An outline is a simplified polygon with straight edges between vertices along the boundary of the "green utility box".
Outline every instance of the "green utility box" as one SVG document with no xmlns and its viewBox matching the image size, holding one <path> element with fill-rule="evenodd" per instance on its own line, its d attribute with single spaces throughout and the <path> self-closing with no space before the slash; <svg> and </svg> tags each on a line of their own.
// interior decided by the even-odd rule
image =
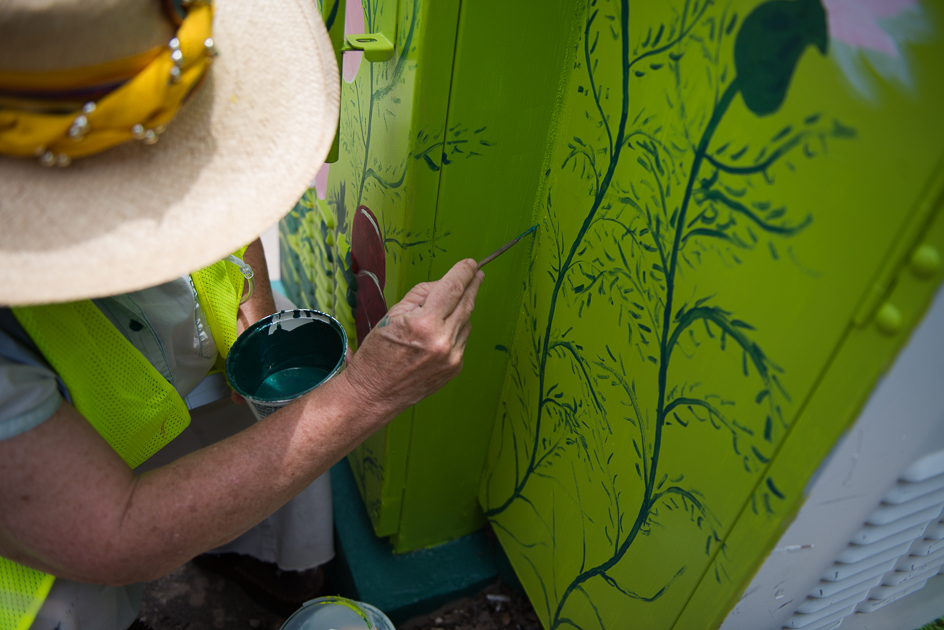
<svg viewBox="0 0 944 630">
<path fill-rule="evenodd" d="M 944 168 L 944 18 L 938 4 L 907 1 L 857 4 L 821 0 L 629 1 L 362 0 L 348 0 L 349 33 L 381 33 L 395 45 L 388 60 L 369 61 L 344 52 L 338 159 L 281 225 L 282 278 L 291 300 L 334 314 L 357 340 L 416 283 L 439 278 L 460 258 L 480 258 L 537 222 L 537 236 L 489 266 L 476 306 L 463 374 L 366 441 L 348 458 L 378 536 L 389 536 L 398 553 L 437 544 L 492 524 L 546 628 L 621 628 L 626 618 L 647 629 L 718 628 L 803 502 L 805 489 L 924 313 L 942 280 Z M 335 35 L 342 21 L 330 0 L 323 0 Z"/>
<path fill-rule="evenodd" d="M 344 53 L 339 158 L 327 170 L 326 186 L 320 191 L 314 186 L 280 227 L 283 282 L 292 301 L 332 313 L 346 325 L 351 340 L 418 282 L 439 278 L 459 259 L 483 257 L 535 223 L 539 217 L 534 198 L 542 182 L 547 140 L 553 127 L 575 8 L 566 2 L 543 3 L 540 13 L 524 2 L 502 7 L 503 20 L 495 20 L 498 3 L 403 0 L 396 2 L 363 2 L 364 32 L 374 32 L 386 13 L 398 10 L 396 54 L 388 61 L 371 63 L 354 52 Z M 462 375 L 439 393 L 406 412 L 364 443 L 348 458 L 378 535 L 390 536 L 396 550 L 407 551 L 437 544 L 480 529 L 485 522 L 477 496 L 485 456 L 501 395 L 530 255 L 527 241 L 488 267 L 473 319 L 474 339 L 467 349 Z"/>
</svg>

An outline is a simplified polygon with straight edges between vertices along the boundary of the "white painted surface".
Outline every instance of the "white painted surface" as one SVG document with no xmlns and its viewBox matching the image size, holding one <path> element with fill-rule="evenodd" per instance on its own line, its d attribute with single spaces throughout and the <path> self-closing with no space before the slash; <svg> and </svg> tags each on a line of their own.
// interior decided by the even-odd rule
<svg viewBox="0 0 944 630">
<path fill-rule="evenodd" d="M 808 602 L 807 595 L 822 583 L 820 579 L 849 544 L 906 470 L 920 458 L 944 449 L 944 287 L 937 294 L 928 313 L 875 390 L 849 433 L 840 441 L 811 487 L 805 503 L 720 630 L 776 630 L 783 627 L 799 607 Z M 848 616 L 841 621 L 842 630 L 912 630 L 944 613 L 944 575 L 931 578 L 923 589 L 875 612 Z"/>
</svg>

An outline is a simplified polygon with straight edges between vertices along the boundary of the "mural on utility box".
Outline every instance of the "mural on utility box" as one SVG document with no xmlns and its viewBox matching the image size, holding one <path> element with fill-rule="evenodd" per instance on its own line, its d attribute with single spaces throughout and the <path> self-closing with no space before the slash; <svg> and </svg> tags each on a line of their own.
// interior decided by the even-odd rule
<svg viewBox="0 0 944 630">
<path fill-rule="evenodd" d="M 404 271 L 402 263 L 413 263 L 434 254 L 438 245 L 432 239 L 431 229 L 406 227 L 407 204 L 403 193 L 411 160 L 411 144 L 402 132 L 409 126 L 397 123 L 397 117 L 410 112 L 401 102 L 412 92 L 415 76 L 415 38 L 420 13 L 417 0 L 410 1 L 398 17 L 400 36 L 394 59 L 381 63 L 344 64 L 345 74 L 357 70 L 343 82 L 338 162 L 330 166 L 322 197 L 313 186 L 280 224 L 283 281 L 289 297 L 298 305 L 330 313 L 344 325 L 353 350 L 398 297 L 395 293 Z M 381 431 L 367 439 L 348 458 L 370 515 L 379 514 L 384 478 L 385 431 Z M 376 32 L 382 11 L 396 10 L 396 4 L 377 0 L 347 0 L 348 20 L 354 17 L 355 31 Z M 335 2 L 326 1 L 319 8 L 327 20 L 338 20 Z M 357 23 L 361 13 L 364 24 Z"/>
<path fill-rule="evenodd" d="M 830 111 L 828 99 L 798 118 L 779 119 L 797 69 L 805 55 L 827 55 L 834 29 L 820 0 L 717 3 L 693 0 L 656 7 L 623 0 L 587 0 L 559 130 L 546 169 L 540 242 L 531 264 L 514 346 L 509 351 L 509 371 L 481 491 L 482 506 L 514 563 L 546 628 L 620 628 L 628 615 L 644 628 L 669 627 L 706 570 L 719 582 L 726 581 L 724 536 L 737 510 L 716 480 L 690 475 L 689 457 L 713 457 L 719 478 L 738 468 L 754 514 L 782 519 L 783 492 L 765 470 L 796 411 L 790 372 L 765 351 L 763 340 L 778 335 L 759 321 L 744 320 L 718 289 L 738 268 L 775 261 L 782 273 L 816 283 L 822 272 L 805 264 L 792 247 L 816 219 L 815 207 L 784 204 L 780 182 L 788 176 L 794 185 L 812 160 L 825 159 L 834 143 L 856 142 L 857 131 Z M 751 119 L 777 120 L 777 131 L 763 136 L 750 131 Z M 777 278 L 757 279 L 756 292 L 776 291 Z M 738 122 L 725 125 L 734 110 Z"/>
<path fill-rule="evenodd" d="M 383 62 L 348 63 L 357 53 L 344 53 L 338 162 L 324 168 L 328 171 L 320 197 L 314 185 L 280 224 L 283 282 L 289 298 L 297 305 L 330 313 L 344 326 L 354 350 L 408 288 L 406 279 L 420 269 L 420 280 L 426 280 L 430 258 L 446 253 L 450 231 L 434 233 L 435 199 L 423 196 L 424 184 L 417 184 L 417 171 L 437 177 L 442 169 L 460 167 L 466 160 L 481 158 L 494 143 L 484 125 L 451 124 L 415 116 L 414 90 L 417 82 L 418 42 L 429 25 L 421 23 L 424 13 L 420 1 L 347 0 L 348 31 L 376 33 L 384 12 L 399 10 L 397 44 L 393 59 Z M 348 457 L 354 474 L 376 527 L 385 480 L 384 458 L 386 433 L 383 429 L 370 437 Z M 337 1 L 317 0 L 328 29 L 340 19 Z"/>
<path fill-rule="evenodd" d="M 547 628 L 622 628 L 627 617 L 646 629 L 709 627 L 687 624 L 712 598 L 720 611 L 747 581 L 763 541 L 745 553 L 746 539 L 767 541 L 797 506 L 806 477 L 769 472 L 780 456 L 798 415 L 828 366 L 886 253 L 902 232 L 939 155 L 934 99 L 914 97 L 933 74 L 938 48 L 909 49 L 929 36 L 918 0 L 669 0 L 665 2 L 582 0 L 559 14 L 571 38 L 534 207 L 540 221 L 529 268 L 511 271 L 525 286 L 513 340 L 497 339 L 494 350 L 508 365 L 480 490 L 480 503 Z M 463 164 L 473 165 L 484 190 L 492 183 L 479 167 L 538 150 L 507 131 L 508 108 L 458 107 L 463 65 L 459 3 L 363 0 L 364 31 L 372 32 L 381 10 L 399 5 L 397 47 L 391 61 L 361 65 L 342 88 L 341 159 L 332 166 L 323 199 L 311 191 L 282 225 L 283 280 L 297 303 L 333 312 L 357 339 L 361 292 L 369 281 L 378 313 L 437 266 L 429 260 L 480 236 L 453 218 L 475 216 L 481 202 L 472 196 L 438 215 L 440 177 L 452 191 L 474 189 L 459 177 Z M 415 435 L 396 423 L 368 439 L 349 459 L 378 534 L 396 534 L 406 485 L 406 449 Z M 485 61 L 520 69 L 520 86 L 530 87 L 528 70 L 510 45 Z M 810 475 L 819 459 L 792 468 Z M 466 446 L 443 442 L 444 453 Z M 432 410 L 448 409 L 441 394 Z"/>
</svg>

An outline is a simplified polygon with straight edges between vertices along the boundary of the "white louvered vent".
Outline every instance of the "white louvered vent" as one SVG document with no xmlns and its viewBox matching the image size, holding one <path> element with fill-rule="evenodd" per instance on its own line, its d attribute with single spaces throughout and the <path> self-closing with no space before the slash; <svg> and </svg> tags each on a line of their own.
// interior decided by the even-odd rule
<svg viewBox="0 0 944 630">
<path fill-rule="evenodd" d="M 944 450 L 922 458 L 902 474 L 897 484 L 883 499 L 813 590 L 785 624 L 783 628 L 813 630 L 832 630 L 841 626 L 844 618 L 854 613 L 870 613 L 921 589 L 930 578 L 944 571 Z"/>
</svg>

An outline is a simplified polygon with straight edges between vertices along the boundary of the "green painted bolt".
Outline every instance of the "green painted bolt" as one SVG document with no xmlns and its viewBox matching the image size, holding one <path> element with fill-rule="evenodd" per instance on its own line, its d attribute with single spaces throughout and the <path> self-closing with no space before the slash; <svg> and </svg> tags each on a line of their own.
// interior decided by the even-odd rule
<svg viewBox="0 0 944 630">
<path fill-rule="evenodd" d="M 897 307 L 889 303 L 885 303 L 880 308 L 876 316 L 876 323 L 880 331 L 885 334 L 890 336 L 895 334 L 901 329 L 903 322 L 903 318 L 901 313 Z"/>
<path fill-rule="evenodd" d="M 929 244 L 922 244 L 913 253 L 910 261 L 912 270 L 919 277 L 926 278 L 935 274 L 941 268 L 941 257 L 939 252 L 936 248 Z"/>
</svg>

